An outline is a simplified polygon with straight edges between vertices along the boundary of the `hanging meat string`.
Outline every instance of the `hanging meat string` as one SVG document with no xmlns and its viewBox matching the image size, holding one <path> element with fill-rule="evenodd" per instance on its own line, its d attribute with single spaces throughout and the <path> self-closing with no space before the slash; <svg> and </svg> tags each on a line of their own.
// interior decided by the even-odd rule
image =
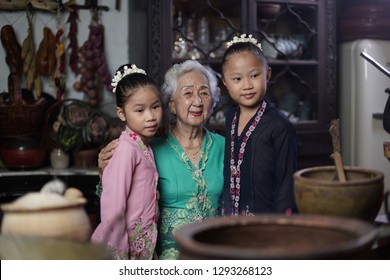
<svg viewBox="0 0 390 280">
<path fill-rule="evenodd" d="M 92 9 L 92 18 L 91 23 L 89 26 L 89 34 L 88 38 L 79 49 L 79 72 L 81 75 L 80 81 L 74 84 L 74 88 L 82 91 L 87 95 L 88 103 L 92 106 L 98 106 L 100 102 L 100 95 L 99 93 L 103 86 L 105 86 L 107 90 L 111 91 L 111 76 L 108 69 L 104 51 L 104 27 L 99 22 L 97 11 L 97 9 Z"/>
</svg>

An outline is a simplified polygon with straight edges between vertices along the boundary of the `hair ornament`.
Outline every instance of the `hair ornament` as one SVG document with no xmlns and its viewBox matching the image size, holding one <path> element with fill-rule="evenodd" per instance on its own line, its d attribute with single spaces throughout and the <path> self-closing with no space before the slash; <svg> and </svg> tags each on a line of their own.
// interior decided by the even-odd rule
<svg viewBox="0 0 390 280">
<path fill-rule="evenodd" d="M 232 40 L 227 43 L 227 47 L 229 47 L 233 45 L 233 44 L 240 43 L 246 43 L 246 42 L 254 44 L 256 46 L 262 51 L 262 48 L 261 43 L 258 43 L 257 39 L 253 38 L 251 34 L 248 35 L 248 36 L 245 34 L 243 34 L 239 36 L 241 37 L 236 36 L 232 38 L 234 39 Z"/>
<path fill-rule="evenodd" d="M 142 74 L 147 75 L 145 71 L 142 69 L 138 68 L 135 64 L 131 64 L 131 65 L 130 69 L 126 64 L 123 68 L 123 71 L 117 71 L 112 80 L 111 86 L 113 87 L 113 93 L 115 93 L 116 89 L 117 86 L 121 79 L 130 74 L 138 73 Z"/>
</svg>

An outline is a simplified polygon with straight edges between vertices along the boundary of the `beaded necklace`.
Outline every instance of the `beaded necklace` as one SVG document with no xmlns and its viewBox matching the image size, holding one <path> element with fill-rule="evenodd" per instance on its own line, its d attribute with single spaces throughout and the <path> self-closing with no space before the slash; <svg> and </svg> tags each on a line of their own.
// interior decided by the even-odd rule
<svg viewBox="0 0 390 280">
<path fill-rule="evenodd" d="M 258 111 L 254 120 L 251 124 L 247 132 L 246 132 L 240 147 L 238 157 L 237 164 L 235 164 L 234 150 L 235 144 L 235 129 L 237 121 L 237 113 L 236 113 L 232 122 L 231 131 L 231 153 L 230 168 L 231 172 L 230 179 L 230 191 L 232 203 L 232 215 L 238 216 L 240 197 L 240 168 L 242 163 L 246 145 L 249 138 L 259 122 L 266 108 L 267 103 L 264 99 Z"/>
</svg>

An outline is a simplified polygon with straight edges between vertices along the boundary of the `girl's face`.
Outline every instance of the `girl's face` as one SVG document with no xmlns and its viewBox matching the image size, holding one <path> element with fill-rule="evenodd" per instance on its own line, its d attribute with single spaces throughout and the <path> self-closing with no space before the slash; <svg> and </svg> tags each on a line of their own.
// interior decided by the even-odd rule
<svg viewBox="0 0 390 280">
<path fill-rule="evenodd" d="M 210 89 L 208 81 L 204 74 L 198 71 L 192 71 L 185 74 L 178 79 L 176 92 L 174 98 L 169 103 L 169 109 L 171 113 L 175 114 L 177 123 L 194 127 L 198 127 L 204 124 L 207 120 L 209 116 L 212 102 Z"/>
<path fill-rule="evenodd" d="M 134 132 L 138 134 L 145 143 L 148 143 L 157 132 L 162 122 L 163 114 L 161 99 L 158 90 L 153 86 L 145 86 L 134 90 L 123 107 L 124 108 L 117 107 L 116 109 L 118 117 Z"/>
<path fill-rule="evenodd" d="M 234 101 L 238 103 L 241 108 L 257 108 L 260 102 L 266 93 L 267 83 L 271 76 L 271 69 L 267 66 L 262 64 L 261 60 L 254 53 L 247 51 L 240 52 L 230 55 L 224 66 L 223 81 L 228 90 L 231 97 Z"/>
</svg>

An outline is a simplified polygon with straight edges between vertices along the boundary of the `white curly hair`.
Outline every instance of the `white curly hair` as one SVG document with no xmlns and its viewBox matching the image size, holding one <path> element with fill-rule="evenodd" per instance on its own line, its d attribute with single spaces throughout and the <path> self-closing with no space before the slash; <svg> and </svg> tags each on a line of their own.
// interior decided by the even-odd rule
<svg viewBox="0 0 390 280">
<path fill-rule="evenodd" d="M 164 82 L 161 89 L 164 106 L 166 109 L 166 116 L 168 121 L 172 123 L 176 122 L 176 116 L 171 113 L 168 108 L 168 104 L 170 100 L 174 99 L 176 93 L 177 87 L 177 82 L 180 77 L 189 72 L 198 71 L 205 75 L 206 79 L 208 80 L 211 96 L 212 102 L 209 117 L 213 111 L 220 98 L 220 89 L 218 86 L 218 80 L 214 72 L 210 67 L 202 65 L 202 64 L 195 60 L 187 60 L 182 63 L 175 64 L 168 70 L 165 76 Z"/>
</svg>

